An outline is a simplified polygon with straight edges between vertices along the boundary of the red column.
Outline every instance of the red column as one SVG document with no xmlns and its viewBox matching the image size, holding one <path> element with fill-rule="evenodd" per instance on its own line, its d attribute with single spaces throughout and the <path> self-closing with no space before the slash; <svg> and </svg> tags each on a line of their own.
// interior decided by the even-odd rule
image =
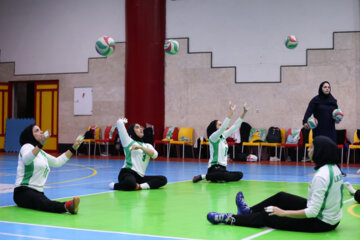
<svg viewBox="0 0 360 240">
<path fill-rule="evenodd" d="M 136 122 L 143 125 L 149 123 L 155 126 L 155 138 L 160 139 L 163 131 L 165 114 L 164 105 L 165 98 L 164 87 L 164 49 L 163 49 L 165 38 L 165 18 L 166 0 L 126 0 L 126 44 L 125 103 L 125 115 L 128 119 L 130 124 Z"/>
</svg>

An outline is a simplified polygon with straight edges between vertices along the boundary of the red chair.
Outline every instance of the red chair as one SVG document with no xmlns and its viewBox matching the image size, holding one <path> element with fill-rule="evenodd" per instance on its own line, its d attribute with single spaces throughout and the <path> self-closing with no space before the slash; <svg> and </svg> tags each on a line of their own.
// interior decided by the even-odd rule
<svg viewBox="0 0 360 240">
<path fill-rule="evenodd" d="M 167 153 L 166 154 L 167 158 L 169 158 L 170 154 L 170 142 L 172 141 L 176 141 L 178 138 L 178 134 L 179 130 L 177 127 L 167 126 L 164 130 L 163 135 L 161 140 L 154 140 L 154 149 L 156 146 L 156 144 L 162 144 L 167 147 L 166 148 Z"/>
<path fill-rule="evenodd" d="M 280 158 L 281 160 L 282 151 L 283 147 L 284 149 L 291 148 L 296 148 L 296 162 L 298 162 L 298 159 L 299 147 L 302 147 L 303 145 L 303 137 L 301 129 L 300 131 L 300 137 L 298 143 L 282 143 L 280 146 Z M 287 133 L 286 134 L 286 139 L 288 139 L 288 137 L 291 133 L 291 129 L 288 129 Z"/>
<path fill-rule="evenodd" d="M 95 140 L 95 147 L 94 156 L 96 152 L 96 145 L 100 146 L 99 147 L 99 151 L 100 155 L 109 156 L 109 145 L 113 145 L 115 144 L 116 136 L 118 132 L 116 126 L 107 126 L 105 129 L 104 134 L 104 138 Z M 101 145 L 105 145 L 106 147 L 106 153 L 104 154 L 101 153 Z"/>
</svg>

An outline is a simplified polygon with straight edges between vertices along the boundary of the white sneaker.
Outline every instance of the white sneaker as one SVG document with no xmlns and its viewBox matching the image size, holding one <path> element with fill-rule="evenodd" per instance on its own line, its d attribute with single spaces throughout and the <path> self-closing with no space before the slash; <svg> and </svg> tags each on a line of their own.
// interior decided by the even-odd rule
<svg viewBox="0 0 360 240">
<path fill-rule="evenodd" d="M 351 183 L 347 182 L 344 182 L 345 187 L 348 189 L 351 195 L 354 195 L 356 191 L 352 186 Z"/>
<path fill-rule="evenodd" d="M 112 182 L 109 184 L 109 188 L 113 190 L 114 190 L 114 186 L 115 184 L 116 183 Z"/>
<path fill-rule="evenodd" d="M 270 161 L 280 161 L 280 159 L 278 157 L 274 156 L 275 157 L 270 157 Z"/>
</svg>

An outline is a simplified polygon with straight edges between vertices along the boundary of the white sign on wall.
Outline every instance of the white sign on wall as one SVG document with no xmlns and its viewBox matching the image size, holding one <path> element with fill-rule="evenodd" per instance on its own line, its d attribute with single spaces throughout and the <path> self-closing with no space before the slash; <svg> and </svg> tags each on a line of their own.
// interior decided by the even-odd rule
<svg viewBox="0 0 360 240">
<path fill-rule="evenodd" d="M 92 88 L 74 88 L 74 115 L 92 115 Z"/>
</svg>

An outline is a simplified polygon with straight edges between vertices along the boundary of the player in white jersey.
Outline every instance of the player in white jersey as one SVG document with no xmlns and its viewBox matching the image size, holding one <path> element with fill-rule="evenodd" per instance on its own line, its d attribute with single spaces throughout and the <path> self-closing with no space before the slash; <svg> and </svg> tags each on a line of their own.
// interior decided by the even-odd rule
<svg viewBox="0 0 360 240">
<path fill-rule="evenodd" d="M 65 164 L 75 152 L 82 142 L 84 137 L 80 136 L 78 137 L 71 148 L 57 158 L 50 155 L 43 150 L 42 147 L 50 136 L 49 132 L 43 133 L 39 127 L 39 126 L 32 124 L 23 130 L 20 137 L 20 143 L 21 147 L 18 159 L 18 163 L 15 187 L 13 197 L 16 204 L 21 207 L 44 211 L 59 213 L 68 212 L 72 214 L 77 214 L 80 198 L 75 196 L 72 201 L 63 202 L 53 201 L 47 198 L 44 194 L 43 189 L 50 171 L 50 167 L 59 167 Z"/>
<path fill-rule="evenodd" d="M 210 157 L 209 161 L 207 174 L 200 175 L 194 176 L 192 180 L 195 183 L 205 179 L 209 181 L 216 182 L 220 182 L 239 181 L 243 177 L 243 173 L 240 171 L 228 171 L 226 170 L 228 154 L 228 146 L 226 140 L 232 133 L 239 129 L 243 121 L 244 116 L 248 110 L 245 103 L 244 106 L 243 113 L 228 130 L 227 128 L 234 111 L 236 107 L 230 103 L 230 109 L 229 113 L 223 122 L 223 123 L 217 120 L 212 121 L 207 128 L 207 134 L 209 138 Z"/>
<path fill-rule="evenodd" d="M 245 204 L 242 192 L 239 192 L 236 197 L 236 203 L 238 210 L 238 214 L 209 212 L 207 216 L 209 222 L 215 224 L 221 223 L 251 227 L 269 227 L 277 229 L 294 231 L 309 232 L 325 232 L 333 230 L 338 226 L 342 217 L 343 191 L 343 177 L 340 170 L 337 165 L 338 161 L 337 146 L 330 138 L 323 136 L 317 136 L 308 151 L 310 156 L 316 164 L 315 169 L 316 171 L 308 191 L 307 199 L 294 195 L 283 192 L 280 192 L 261 202 L 251 207 Z"/>
<path fill-rule="evenodd" d="M 360 203 L 360 190 L 355 190 L 351 184 L 350 182 L 345 182 L 344 184 L 349 191 L 351 195 L 353 195 L 355 200 L 359 203 Z M 360 174 L 360 168 L 358 171 L 357 169 L 357 173 Z"/>
<path fill-rule="evenodd" d="M 125 157 L 125 162 L 118 176 L 118 183 L 110 183 L 109 185 L 111 189 L 128 191 L 146 189 L 155 189 L 166 185 L 168 179 L 164 176 L 145 176 L 146 169 L 151 158 L 157 158 L 158 154 L 152 145 L 144 142 L 143 140 L 144 134 L 142 126 L 136 123 L 129 126 L 128 131 L 126 131 L 125 124 L 128 120 L 125 118 L 120 118 L 117 122 L 117 126 L 121 143 L 124 149 Z"/>
</svg>

